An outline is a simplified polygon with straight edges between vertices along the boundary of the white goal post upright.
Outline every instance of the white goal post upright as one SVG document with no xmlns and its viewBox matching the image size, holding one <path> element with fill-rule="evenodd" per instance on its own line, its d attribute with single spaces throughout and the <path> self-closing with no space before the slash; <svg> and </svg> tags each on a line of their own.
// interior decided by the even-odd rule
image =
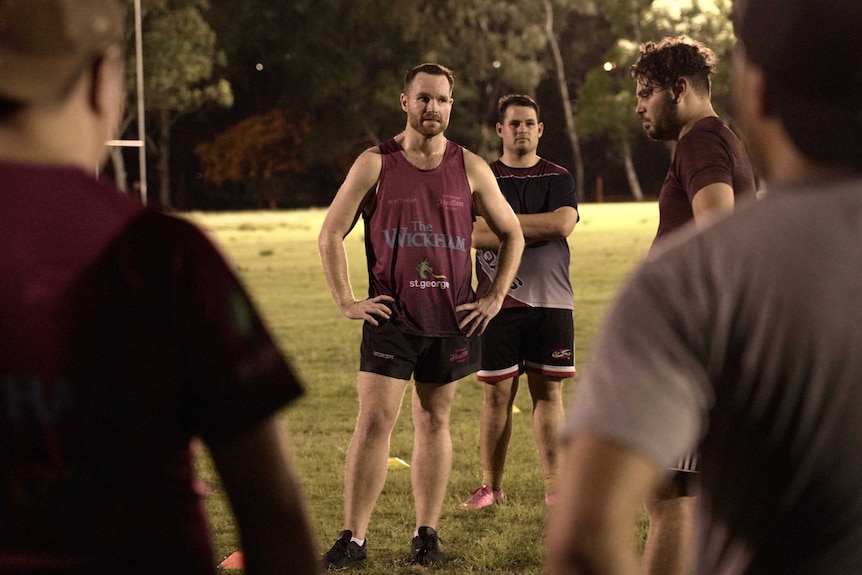
<svg viewBox="0 0 862 575">
<path fill-rule="evenodd" d="M 139 191 L 141 200 L 146 204 L 147 198 L 147 189 L 145 131 L 144 102 L 144 85 L 143 64 L 141 0 L 134 0 L 135 16 L 135 36 L 136 70 L 137 112 L 138 140 L 109 140 L 106 145 L 121 147 L 137 147 L 139 162 Z"/>
</svg>

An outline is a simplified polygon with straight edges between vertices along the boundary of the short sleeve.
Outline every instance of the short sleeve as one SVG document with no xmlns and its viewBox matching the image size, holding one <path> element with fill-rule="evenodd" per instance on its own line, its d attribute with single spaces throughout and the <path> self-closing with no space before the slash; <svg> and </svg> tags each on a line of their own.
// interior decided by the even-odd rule
<svg viewBox="0 0 862 575">
<path fill-rule="evenodd" d="M 578 209 L 577 197 L 576 196 L 574 180 L 570 173 L 564 172 L 552 179 L 549 194 L 549 211 L 553 211 L 562 207 L 570 207 Z"/>
<path fill-rule="evenodd" d="M 621 443 L 646 455 L 662 467 L 668 467 L 696 446 L 703 431 L 712 397 L 710 384 L 702 359 L 706 343 L 698 327 L 704 309 L 702 297 L 685 285 L 685 274 L 664 262 L 649 262 L 635 272 L 621 292 L 594 343 L 592 356 L 583 381 L 572 399 L 565 434 L 588 433 Z"/>
<path fill-rule="evenodd" d="M 719 133 L 713 130 L 698 129 L 691 132 L 681 139 L 677 147 L 675 163 L 679 171 L 678 176 L 686 191 L 691 202 L 698 191 L 709 185 L 723 183 L 733 187 L 734 161 L 733 154 L 726 142 Z"/>
<path fill-rule="evenodd" d="M 212 444 L 230 439 L 265 419 L 302 393 L 301 384 L 278 347 L 240 282 L 213 244 L 193 225 L 178 218 L 150 213 L 132 223 L 114 244 L 107 257 L 107 265 L 115 268 L 107 277 L 119 277 L 113 291 L 128 292 L 121 300 L 120 318 L 138 335 L 124 335 L 121 325 L 113 328 L 121 338 L 136 337 L 139 351 L 118 369 L 138 371 L 128 376 L 152 380 L 148 387 L 160 397 L 149 402 L 164 405 L 163 413 L 177 413 L 179 428 Z M 123 346 L 114 346 L 118 354 L 131 354 L 129 342 Z M 148 373 L 142 373 L 148 362 L 152 365 Z"/>
</svg>

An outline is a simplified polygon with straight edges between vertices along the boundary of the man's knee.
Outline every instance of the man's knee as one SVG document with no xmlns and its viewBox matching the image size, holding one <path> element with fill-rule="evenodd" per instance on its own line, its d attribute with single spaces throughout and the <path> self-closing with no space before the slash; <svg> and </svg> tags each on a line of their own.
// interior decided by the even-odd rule
<svg viewBox="0 0 862 575">
<path fill-rule="evenodd" d="M 513 401 L 513 397 L 517 388 L 511 381 L 503 381 L 492 383 L 485 383 L 485 406 L 494 410 L 504 410 L 510 406 Z"/>
<path fill-rule="evenodd" d="M 398 409 L 390 409 L 381 405 L 376 406 L 370 405 L 362 408 L 357 419 L 356 428 L 356 432 L 368 436 L 387 436 L 391 433 L 398 418 L 399 413 Z"/>
<path fill-rule="evenodd" d="M 544 406 L 553 407 L 562 406 L 562 380 L 556 379 L 551 379 L 546 376 L 536 375 L 529 378 L 529 386 L 532 399 L 535 406 Z"/>
</svg>

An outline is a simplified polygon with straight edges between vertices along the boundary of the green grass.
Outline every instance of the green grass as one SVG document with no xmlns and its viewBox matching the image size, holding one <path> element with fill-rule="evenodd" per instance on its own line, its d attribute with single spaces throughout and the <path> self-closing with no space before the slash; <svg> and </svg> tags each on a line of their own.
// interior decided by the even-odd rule
<svg viewBox="0 0 862 575">
<path fill-rule="evenodd" d="M 262 312 L 272 332 L 306 383 L 307 395 L 284 412 L 303 489 L 320 552 L 325 551 L 342 527 L 342 494 L 344 459 L 357 412 L 355 385 L 361 324 L 344 319 L 330 299 L 317 253 L 316 239 L 325 211 L 319 210 L 300 211 L 186 215 L 206 230 L 235 267 Z M 459 512 L 456 507 L 482 479 L 478 445 L 479 417 L 483 395 L 482 385 L 473 376 L 461 381 L 452 417 L 452 433 L 455 456 L 449 488 L 439 529 L 445 551 L 454 561 L 442 571 L 454 573 L 543 574 L 541 539 L 545 514 L 541 475 L 531 432 L 529 395 L 522 391 L 515 404 L 523 411 L 516 417 L 506 471 L 507 503 L 475 512 Z M 575 291 L 577 366 L 580 374 L 586 368 L 595 331 L 622 279 L 646 252 L 657 225 L 657 208 L 654 203 L 588 204 L 581 207 L 581 220 L 569 240 L 572 252 L 571 277 Z M 391 469 L 368 530 L 370 557 L 362 572 L 368 575 L 417 572 L 407 562 L 414 521 L 409 469 Z M 200 459 L 200 473 L 213 490 L 206 499 L 218 562 L 238 548 L 238 539 L 225 497 L 206 455 Z M 361 225 L 346 240 L 352 280 L 357 296 L 366 293 L 367 285 Z M 410 462 L 412 438 L 408 392 L 391 444 L 391 454 Z M 565 387 L 568 395 L 574 393 L 577 379 Z M 637 527 L 643 537 L 646 518 Z"/>
</svg>

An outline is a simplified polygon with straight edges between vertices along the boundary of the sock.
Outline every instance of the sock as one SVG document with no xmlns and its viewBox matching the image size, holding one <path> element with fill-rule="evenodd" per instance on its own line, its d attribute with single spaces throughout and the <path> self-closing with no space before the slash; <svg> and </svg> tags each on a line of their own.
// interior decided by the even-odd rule
<svg viewBox="0 0 862 575">
<path fill-rule="evenodd" d="M 491 486 L 492 490 L 502 490 L 502 484 L 504 473 L 504 471 L 494 471 L 484 470 L 482 484 Z"/>
<path fill-rule="evenodd" d="M 543 481 L 544 489 L 545 493 L 556 493 L 557 474 L 555 473 L 543 475 Z"/>
<path fill-rule="evenodd" d="M 353 542 L 360 546 L 361 548 L 365 543 L 365 539 L 361 539 L 361 540 L 355 537 L 351 537 L 351 542 Z"/>
</svg>

